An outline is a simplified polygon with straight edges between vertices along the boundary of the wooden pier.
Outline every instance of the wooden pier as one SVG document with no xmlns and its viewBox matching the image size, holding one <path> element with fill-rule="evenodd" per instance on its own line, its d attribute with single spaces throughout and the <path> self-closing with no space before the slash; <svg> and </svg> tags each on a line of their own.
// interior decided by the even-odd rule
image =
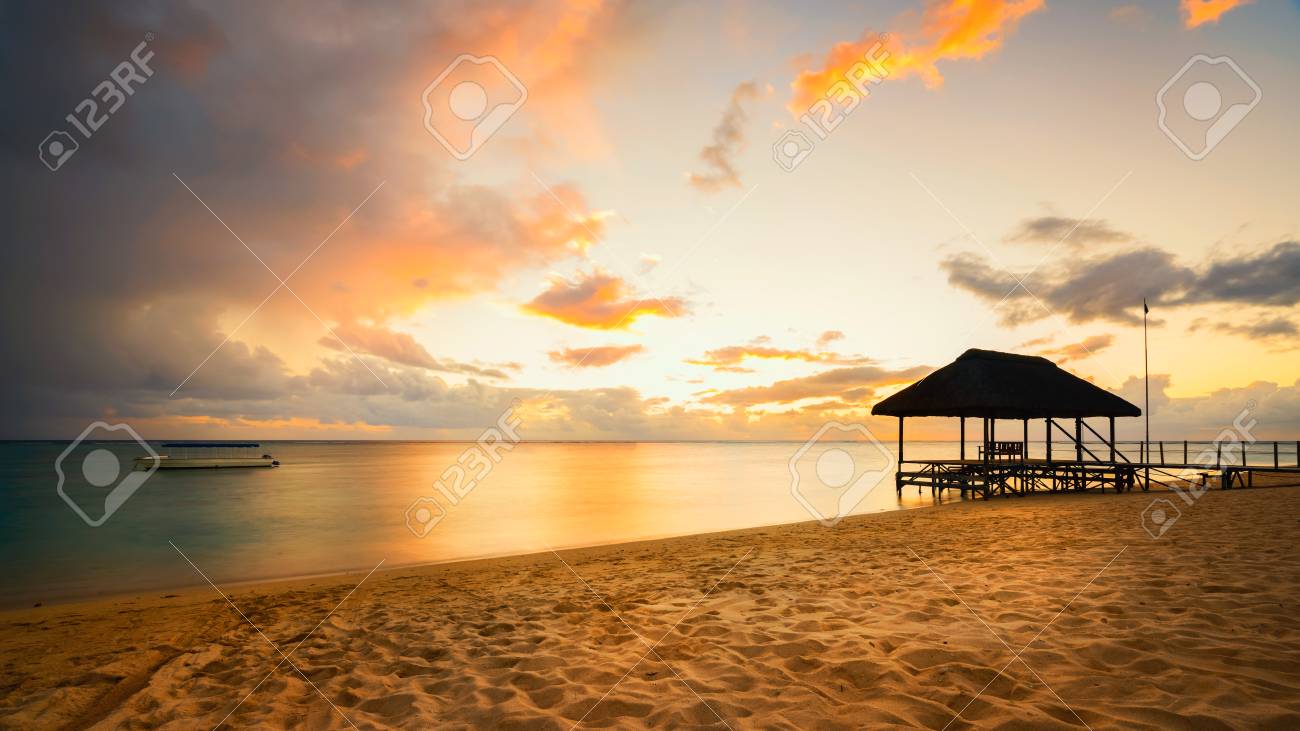
<svg viewBox="0 0 1300 731">
<path fill-rule="evenodd" d="M 904 486 L 929 487 L 932 493 L 941 497 L 945 490 L 956 490 L 964 496 L 969 492 L 971 496 L 1018 495 L 1036 492 L 1077 491 L 1093 489 L 1123 492 L 1136 488 L 1146 491 L 1153 485 L 1168 487 L 1186 487 L 1190 484 L 1207 485 L 1213 477 L 1223 489 L 1253 486 L 1255 474 L 1300 474 L 1300 445 L 1293 442 L 1256 442 L 1254 446 L 1265 452 L 1295 447 L 1290 465 L 1279 462 L 1260 464 L 1214 461 L 1202 463 L 1161 461 L 1145 462 L 1118 460 L 1083 461 L 1025 458 L 1013 460 L 967 460 L 957 459 L 901 460 L 897 471 L 896 488 L 900 495 Z"/>
<path fill-rule="evenodd" d="M 1139 417 L 1142 410 L 1118 396 L 1066 372 L 1044 358 L 972 349 L 950 364 L 875 405 L 871 413 L 898 417 L 898 467 L 895 484 L 900 496 L 904 486 L 929 487 L 936 497 L 951 489 L 988 499 L 994 495 L 1021 495 L 1037 492 L 1150 489 L 1152 484 L 1181 488 L 1193 483 L 1207 484 L 1211 475 L 1217 475 L 1222 488 L 1252 485 L 1255 472 L 1300 474 L 1300 442 L 1296 442 L 1293 461 L 1280 460 L 1290 442 L 1174 442 L 1166 454 L 1166 442 L 1120 443 L 1115 438 L 1115 418 Z M 956 459 L 907 459 L 904 453 L 904 419 L 911 417 L 954 417 L 960 419 L 960 448 Z M 966 420 L 979 419 L 983 428 L 973 459 L 967 459 Z M 997 421 L 1017 421 L 1023 439 L 1010 441 L 996 439 Z M 1085 419 L 1106 418 L 1109 432 L 1103 437 Z M 1042 421 L 1044 439 L 1030 442 L 1030 423 Z M 1031 456 L 1032 444 L 1043 444 L 1043 456 Z M 1206 444 L 1192 459 L 1191 444 Z M 1065 436 L 1065 452 L 1055 451 L 1061 447 L 1060 434 Z M 1085 431 L 1095 440 L 1085 440 Z"/>
<path fill-rule="evenodd" d="M 1129 490 L 1139 484 L 1138 466 L 1120 463 L 1057 461 L 1049 462 L 1042 459 L 1025 459 L 1016 461 L 942 460 L 927 460 L 900 462 L 895 486 L 900 494 L 904 486 L 930 487 L 933 494 L 940 495 L 946 490 L 958 490 L 964 497 L 967 492 L 987 498 L 994 495 L 1023 494 L 1041 491 L 1084 490 L 1113 488 L 1117 493 Z M 909 470 L 904 465 L 913 465 L 916 469 Z"/>
</svg>

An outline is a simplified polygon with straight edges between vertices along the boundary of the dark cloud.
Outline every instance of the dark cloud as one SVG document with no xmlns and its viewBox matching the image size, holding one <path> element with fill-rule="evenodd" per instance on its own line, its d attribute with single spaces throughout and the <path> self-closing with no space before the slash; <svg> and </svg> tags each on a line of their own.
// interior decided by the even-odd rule
<svg viewBox="0 0 1300 731">
<path fill-rule="evenodd" d="M 741 84 L 734 90 L 721 120 L 713 132 L 713 142 L 701 150 L 699 157 L 708 169 L 706 173 L 690 173 L 687 178 L 690 184 L 703 191 L 714 192 L 726 187 L 740 187 L 741 183 L 738 172 L 735 168 L 734 158 L 745 145 L 745 129 L 748 119 L 744 105 L 766 93 L 757 82 L 751 81 Z"/>
<path fill-rule="evenodd" d="M 322 415 L 336 408 L 309 363 L 332 354 L 296 326 L 320 327 L 295 301 L 296 294 L 340 333 L 367 321 L 379 329 L 430 302 L 490 290 L 512 272 L 580 256 L 602 230 L 572 185 L 539 195 L 532 185 L 490 188 L 455 183 L 449 158 L 420 124 L 419 92 L 463 47 L 488 47 L 506 37 L 519 57 L 544 40 L 549 52 L 564 53 L 539 31 L 509 26 L 564 12 L 541 0 L 520 3 L 515 14 L 472 3 L 445 14 L 411 1 L 358 6 L 313 3 L 206 5 L 193 2 L 137 0 L 116 2 L 5 4 L 0 10 L 0 64 L 12 104 L 0 120 L 0 171 L 7 193 L 1 205 L 7 234 L 0 256 L 7 299 L 23 306 L 0 308 L 7 343 L 0 374 L 13 389 L 2 412 L 7 434 L 51 436 L 51 419 L 78 408 L 83 418 L 104 413 L 250 413 L 292 412 L 303 399 L 321 399 Z M 146 38 L 154 72 L 56 173 L 41 164 L 36 148 Z M 357 340 L 365 352 L 460 376 L 503 378 L 503 369 L 440 358 L 406 342 Z M 248 249 L 281 277 L 303 266 L 244 328 L 237 328 L 279 284 Z M 322 242 L 382 180 L 387 183 L 321 247 Z M 211 354 L 208 360 L 174 398 L 168 394 Z M 522 115 L 545 109 L 541 95 Z M 383 369 L 384 361 L 366 354 L 367 364 Z M 548 82 L 540 70 L 529 81 Z"/>
<path fill-rule="evenodd" d="M 1062 243 L 1072 246 L 1082 246 L 1087 244 L 1128 242 L 1134 239 L 1130 234 L 1114 229 L 1106 221 L 1092 219 L 1086 220 L 1055 216 L 1043 216 L 1024 219 L 1014 231 L 1005 238 L 1008 242 L 1057 244 Z"/>
<path fill-rule="evenodd" d="M 950 283 L 998 306 L 1001 323 L 1010 326 L 1038 320 L 1057 312 L 1072 322 L 1110 321 L 1127 325 L 1141 322 L 1141 303 L 1144 296 L 1153 307 L 1179 307 L 1209 304 L 1235 304 L 1266 307 L 1288 307 L 1300 302 L 1300 243 L 1281 242 L 1263 251 L 1230 259 L 1219 259 L 1197 268 L 1180 263 L 1169 251 L 1148 247 L 1075 259 L 1034 271 L 1019 288 L 1017 275 L 994 267 L 985 256 L 966 252 L 952 255 L 940 263 Z"/>
<path fill-rule="evenodd" d="M 982 254 L 958 253 L 945 259 L 940 264 L 951 284 L 998 306 L 1000 320 L 1004 325 L 1013 326 L 1042 319 L 1058 312 L 1072 322 L 1107 320 L 1129 324 L 1140 322 L 1141 299 L 1144 295 L 1153 302 L 1179 294 L 1194 281 L 1194 273 L 1177 264 L 1172 254 L 1158 249 L 1143 249 L 1108 256 L 1076 260 L 1070 264 L 1041 269 L 1032 273 L 1022 286 L 1017 286 L 1019 276 L 996 268 Z"/>
<path fill-rule="evenodd" d="M 1243 323 L 1219 321 L 1213 322 L 1205 318 L 1200 318 L 1192 323 L 1191 331 L 1206 329 L 1218 332 L 1241 336 L 1251 339 L 1272 342 L 1296 339 L 1300 336 L 1300 327 L 1292 320 L 1281 317 L 1266 317 Z"/>
<path fill-rule="evenodd" d="M 1288 240 L 1256 254 L 1215 261 L 1205 268 L 1183 299 L 1188 303 L 1227 302 L 1289 307 L 1300 303 L 1300 243 Z"/>
</svg>

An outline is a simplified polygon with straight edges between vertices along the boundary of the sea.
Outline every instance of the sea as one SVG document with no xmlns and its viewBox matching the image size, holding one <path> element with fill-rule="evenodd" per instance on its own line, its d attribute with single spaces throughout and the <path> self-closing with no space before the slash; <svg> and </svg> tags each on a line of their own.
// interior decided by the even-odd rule
<svg viewBox="0 0 1300 731">
<path fill-rule="evenodd" d="M 0 604 L 12 607 L 186 587 L 300 577 L 471 559 L 817 520 L 831 531 L 842 516 L 934 506 L 929 490 L 896 492 L 893 480 L 898 446 L 854 437 L 849 441 L 817 439 L 810 442 L 562 443 L 523 442 L 489 449 L 461 442 L 262 442 L 256 452 L 272 454 L 281 464 L 273 469 L 154 470 L 133 468 L 134 459 L 149 452 L 136 442 L 10 442 L 0 444 L 0 551 L 6 581 Z M 908 442 L 903 446 L 909 458 L 956 457 L 957 444 L 949 442 Z M 155 442 L 148 449 L 168 451 Z"/>
</svg>

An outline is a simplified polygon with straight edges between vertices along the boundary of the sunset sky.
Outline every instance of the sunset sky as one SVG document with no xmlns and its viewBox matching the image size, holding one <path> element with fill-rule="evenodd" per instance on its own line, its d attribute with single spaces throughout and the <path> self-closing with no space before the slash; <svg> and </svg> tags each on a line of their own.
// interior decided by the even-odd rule
<svg viewBox="0 0 1300 731">
<path fill-rule="evenodd" d="M 5 438 L 73 438 L 93 419 L 128 422 L 148 438 L 472 438 L 516 400 L 525 439 L 805 439 L 828 418 L 894 428 L 867 415 L 872 403 L 973 347 L 1039 354 L 1142 405 L 1142 298 L 1151 302 L 1152 437 L 1211 438 L 1251 403 L 1259 439 L 1294 439 L 1300 431 L 1300 46 L 1300 6 L 1279 0 L 977 1 L 629 3 L 537 1 L 513 3 L 262 4 L 104 3 L 98 6 L 6 5 L 1 52 L 11 91 L 5 117 Z M 1261 99 L 1203 160 L 1191 160 L 1158 126 L 1157 92 L 1195 55 L 1228 56 L 1260 88 Z M 425 89 L 462 54 L 495 57 L 527 90 L 520 108 L 466 160 L 456 159 L 425 127 Z M 42 164 L 37 148 L 144 40 L 155 72 L 54 172 Z M 880 40 L 886 74 L 823 140 L 799 117 Z M 816 145 L 790 172 L 774 159 L 774 144 L 796 130 Z M 1252 94 L 1239 77 L 1218 75 L 1225 104 Z M 949 436 L 952 424 L 917 422 L 915 436 Z"/>
</svg>

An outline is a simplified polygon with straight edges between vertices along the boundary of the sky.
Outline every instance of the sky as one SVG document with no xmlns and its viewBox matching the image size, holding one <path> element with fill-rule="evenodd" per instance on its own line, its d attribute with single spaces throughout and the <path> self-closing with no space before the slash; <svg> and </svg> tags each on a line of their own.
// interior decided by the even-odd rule
<svg viewBox="0 0 1300 731">
<path fill-rule="evenodd" d="M 827 421 L 858 422 L 892 436 L 893 421 L 870 416 L 871 405 L 974 347 L 1040 355 L 1142 406 L 1144 297 L 1149 303 L 1152 438 L 1211 438 L 1248 409 L 1260 440 L 1300 437 L 1300 138 L 1300 10 L 1294 2 L 1213 0 L 1065 3 L 1058 0 L 901 0 L 864 3 L 530 1 L 517 2 L 5 4 L 0 49 L 10 100 L 3 118 L 5 333 L 3 438 L 72 439 L 93 420 L 128 423 L 147 438 L 472 439 L 512 408 L 525 439 L 806 439 Z M 909 435 L 950 439 L 955 423 L 919 419 Z"/>
</svg>

